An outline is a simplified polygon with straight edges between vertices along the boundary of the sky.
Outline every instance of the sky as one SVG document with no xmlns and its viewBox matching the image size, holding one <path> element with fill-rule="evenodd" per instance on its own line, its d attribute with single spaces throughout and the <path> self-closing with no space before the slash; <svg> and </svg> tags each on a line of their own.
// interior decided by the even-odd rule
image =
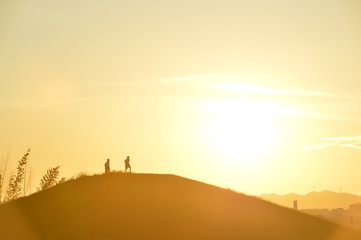
<svg viewBox="0 0 361 240">
<path fill-rule="evenodd" d="M 31 148 L 27 171 L 34 188 L 49 167 L 60 166 L 60 175 L 68 178 L 80 172 L 102 173 L 107 157 L 113 170 L 123 170 L 126 156 L 130 156 L 132 168 L 136 173 L 166 173 L 175 174 L 250 194 L 295 192 L 304 193 L 315 190 L 333 190 L 361 194 L 361 182 L 358 177 L 361 164 L 361 3 L 357 0 L 236 0 L 171 0 L 94 1 L 86 0 L 1 0 L 0 5 L 0 157 L 4 169 L 4 159 L 10 154 L 7 176 L 15 171 L 17 161 Z"/>
</svg>

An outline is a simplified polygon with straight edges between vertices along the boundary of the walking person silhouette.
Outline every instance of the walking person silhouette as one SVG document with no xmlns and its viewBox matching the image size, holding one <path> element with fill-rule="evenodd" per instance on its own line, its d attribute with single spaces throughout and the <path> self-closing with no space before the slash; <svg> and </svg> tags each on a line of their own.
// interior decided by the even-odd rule
<svg viewBox="0 0 361 240">
<path fill-rule="evenodd" d="M 105 168 L 105 173 L 109 173 L 110 171 L 110 159 L 107 159 L 106 163 L 104 164 Z"/>
<path fill-rule="evenodd" d="M 128 167 L 129 169 L 130 174 L 131 172 L 131 167 L 129 161 L 130 163 L 130 159 L 128 155 L 127 157 L 124 161 L 125 165 L 125 172 L 127 172 Z"/>
</svg>

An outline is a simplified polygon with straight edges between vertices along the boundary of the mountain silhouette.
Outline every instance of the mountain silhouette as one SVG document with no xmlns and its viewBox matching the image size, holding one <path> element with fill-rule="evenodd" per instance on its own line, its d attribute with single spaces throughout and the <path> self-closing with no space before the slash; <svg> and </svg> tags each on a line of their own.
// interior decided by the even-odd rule
<svg viewBox="0 0 361 240">
<path fill-rule="evenodd" d="M 120 239 L 133 240 L 152 239 L 161 240 L 165 239 L 210 240 L 230 240 L 235 239 L 258 240 L 264 239 L 285 240 L 346 240 L 361 239 L 361 232 L 351 229 L 256 198 L 196 181 L 172 175 L 108 173 L 104 175 L 85 177 L 63 183 L 52 188 L 5 204 L 0 207 L 0 229 L 1 239 L 60 239 Z"/>
<path fill-rule="evenodd" d="M 299 209 L 309 209 L 326 208 L 330 209 L 341 208 L 348 209 L 351 204 L 361 203 L 361 196 L 347 193 L 338 193 L 326 190 L 326 191 L 317 192 L 315 191 L 308 193 L 304 195 L 295 194 L 295 193 L 281 195 L 279 194 L 263 194 L 259 196 L 266 200 L 288 207 L 293 207 L 293 201 L 297 199 L 298 203 Z"/>
</svg>

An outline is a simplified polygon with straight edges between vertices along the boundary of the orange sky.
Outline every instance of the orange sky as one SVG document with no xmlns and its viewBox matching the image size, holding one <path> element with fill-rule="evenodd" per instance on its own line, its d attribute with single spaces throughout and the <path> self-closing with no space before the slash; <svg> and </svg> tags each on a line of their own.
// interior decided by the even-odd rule
<svg viewBox="0 0 361 240">
<path fill-rule="evenodd" d="M 112 169 L 123 170 L 123 160 L 130 154 L 133 169 L 138 172 L 172 173 L 252 194 L 271 192 L 304 192 L 327 189 L 337 191 L 341 186 L 344 191 L 361 194 L 361 182 L 358 178 L 358 171 L 361 167 L 361 44 L 361 2 L 357 0 L 269 1 L 265 0 L 247 1 L 207 1 L 203 0 L 183 1 L 64 1 L 5 1 L 0 2 L 0 158 L 10 149 L 12 163 L 8 166 L 13 169 L 28 147 L 32 148 L 30 162 L 34 186 L 49 167 L 60 165 L 61 174 L 68 177 L 81 171 L 92 173 L 102 172 L 105 160 L 110 157 Z"/>
</svg>

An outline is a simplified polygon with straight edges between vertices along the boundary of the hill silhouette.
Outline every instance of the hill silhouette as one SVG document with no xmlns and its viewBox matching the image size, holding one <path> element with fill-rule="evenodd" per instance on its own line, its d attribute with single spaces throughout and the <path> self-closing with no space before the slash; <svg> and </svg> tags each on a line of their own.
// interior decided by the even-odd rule
<svg viewBox="0 0 361 240">
<path fill-rule="evenodd" d="M 353 194 L 345 193 L 338 193 L 331 191 L 324 191 L 318 192 L 314 191 L 303 195 L 293 193 L 281 195 L 279 194 L 261 194 L 260 197 L 266 200 L 288 207 L 293 207 L 293 201 L 297 200 L 300 209 L 308 209 L 325 208 L 332 209 L 341 207 L 347 210 L 351 204 L 361 203 L 361 196 Z"/>
<path fill-rule="evenodd" d="M 258 240 L 262 239 L 293 240 L 346 240 L 361 239 L 361 233 L 324 220 L 301 213 L 297 211 L 276 205 L 257 198 L 248 196 L 207 184 L 172 175 L 138 174 L 127 174 L 111 173 L 111 174 L 89 177 L 84 177 L 58 185 L 50 189 L 7 203 L 0 207 L 0 223 L 1 239 L 134 239 L 177 239 L 197 240 L 204 239 L 237 239 Z"/>
</svg>

